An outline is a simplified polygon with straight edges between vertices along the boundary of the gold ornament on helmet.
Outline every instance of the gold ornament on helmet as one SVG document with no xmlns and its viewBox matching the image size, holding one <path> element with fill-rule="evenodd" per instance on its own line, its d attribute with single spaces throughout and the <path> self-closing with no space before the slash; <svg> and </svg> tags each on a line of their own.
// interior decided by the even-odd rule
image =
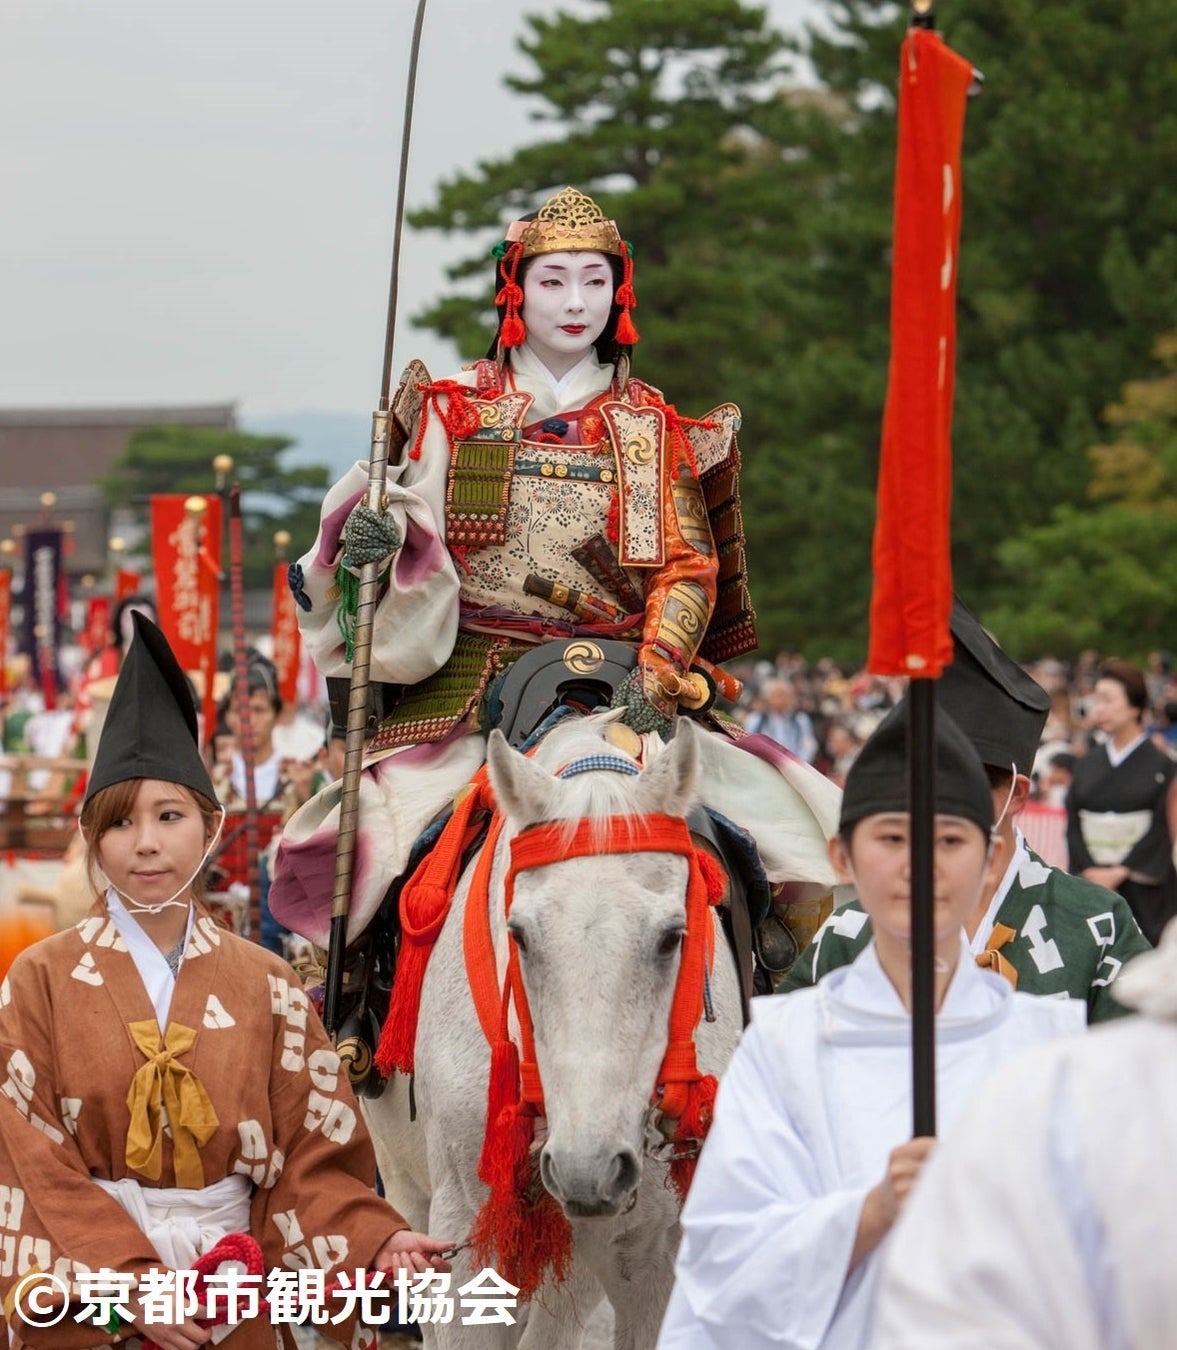
<svg viewBox="0 0 1177 1350">
<path fill-rule="evenodd" d="M 624 257 L 626 250 L 615 222 L 606 218 L 598 205 L 589 197 L 574 187 L 566 186 L 547 200 L 532 221 L 516 221 L 507 229 L 507 241 L 522 243 L 522 258 L 561 251 L 595 251 Z"/>
</svg>

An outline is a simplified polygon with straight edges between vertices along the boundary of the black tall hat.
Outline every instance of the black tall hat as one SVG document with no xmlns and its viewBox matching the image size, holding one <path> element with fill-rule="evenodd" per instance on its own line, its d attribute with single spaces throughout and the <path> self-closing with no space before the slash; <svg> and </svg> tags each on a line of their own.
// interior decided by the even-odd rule
<svg viewBox="0 0 1177 1350">
<path fill-rule="evenodd" d="M 892 709 L 864 745 L 846 776 L 839 826 L 844 829 L 871 815 L 909 812 L 908 738 L 909 704 L 905 697 Z M 994 822 L 993 797 L 984 768 L 975 749 L 949 714 L 937 709 L 935 741 L 935 812 L 970 819 L 988 834 Z"/>
<path fill-rule="evenodd" d="M 198 747 L 198 724 L 191 690 L 161 630 L 141 613 L 134 613 L 135 634 L 118 676 L 89 777 L 86 801 L 103 788 L 132 779 L 154 779 L 183 785 L 215 802 L 217 797 Z"/>
<path fill-rule="evenodd" d="M 950 623 L 954 641 L 954 657 L 937 682 L 938 707 L 949 713 L 973 744 L 985 765 L 1030 774 L 1050 705 L 1049 695 L 998 646 L 959 597 L 954 599 Z"/>
</svg>

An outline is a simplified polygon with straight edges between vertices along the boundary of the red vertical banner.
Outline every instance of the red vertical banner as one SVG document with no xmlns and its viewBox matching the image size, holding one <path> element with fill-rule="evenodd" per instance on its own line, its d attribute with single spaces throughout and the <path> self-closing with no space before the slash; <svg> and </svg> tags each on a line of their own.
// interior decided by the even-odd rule
<svg viewBox="0 0 1177 1350">
<path fill-rule="evenodd" d="M 187 513 L 185 506 L 191 499 L 182 495 L 158 495 L 152 497 L 152 554 L 156 583 L 156 600 L 160 625 L 184 671 L 199 678 L 205 734 L 209 735 L 214 724 L 213 680 L 216 668 L 220 584 L 218 578 L 222 548 L 222 515 L 220 498 L 213 496 L 205 498 L 207 509 L 200 518 Z"/>
<path fill-rule="evenodd" d="M 869 668 L 874 673 L 933 678 L 953 659 L 949 619 L 952 601 L 950 518 L 952 464 L 950 439 L 955 353 L 955 298 L 961 210 L 960 160 L 966 98 L 974 74 L 971 64 L 947 48 L 935 31 L 913 28 L 901 46 L 891 312 L 891 351 L 879 473 L 877 518 L 873 549 L 874 590 L 871 602 Z"/>
<path fill-rule="evenodd" d="M 115 603 L 137 593 L 142 583 L 142 575 L 139 571 L 121 568 L 117 570 L 115 582 Z"/>
<path fill-rule="evenodd" d="M 6 569 L 0 569 L 0 696 L 7 694 L 8 649 L 11 617 L 11 593 L 12 573 Z"/>
<path fill-rule="evenodd" d="M 88 654 L 92 655 L 102 650 L 109 642 L 112 617 L 112 607 L 110 597 L 104 596 L 90 596 L 86 604 L 85 630 L 81 641 Z"/>
<path fill-rule="evenodd" d="M 285 704 L 297 703 L 301 644 L 297 618 L 296 603 L 287 581 L 288 563 L 282 562 L 274 565 L 273 582 L 273 605 L 272 628 L 273 654 L 281 698 Z"/>
</svg>

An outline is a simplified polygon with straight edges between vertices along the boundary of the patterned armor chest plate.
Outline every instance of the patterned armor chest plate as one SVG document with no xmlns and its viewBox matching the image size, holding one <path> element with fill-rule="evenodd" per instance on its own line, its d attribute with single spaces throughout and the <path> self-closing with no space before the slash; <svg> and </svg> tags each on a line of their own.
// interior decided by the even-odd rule
<svg viewBox="0 0 1177 1350">
<path fill-rule="evenodd" d="M 528 424 L 530 394 L 516 392 L 470 401 L 480 416 L 478 430 L 452 446 L 447 503 L 447 542 L 458 563 L 464 628 L 495 630 L 496 620 L 571 621 L 569 609 L 544 592 L 554 588 L 599 596 L 601 585 L 574 554 L 590 539 L 614 532 L 627 513 L 619 512 L 618 493 L 626 474 L 619 473 L 616 430 L 599 411 L 600 404 L 619 407 L 605 394 L 584 408 Z M 621 575 L 620 590 L 629 597 L 618 614 L 640 612 L 643 581 L 640 574 Z M 657 518 L 656 495 L 639 492 L 646 516 Z"/>
</svg>

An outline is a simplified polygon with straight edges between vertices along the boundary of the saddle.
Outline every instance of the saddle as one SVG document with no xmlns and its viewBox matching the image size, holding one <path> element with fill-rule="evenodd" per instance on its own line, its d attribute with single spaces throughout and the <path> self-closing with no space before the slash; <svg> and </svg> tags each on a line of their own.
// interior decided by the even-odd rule
<svg viewBox="0 0 1177 1350">
<path fill-rule="evenodd" d="M 539 645 L 518 659 L 491 685 L 484 699 L 481 722 L 485 731 L 498 727 L 515 748 L 527 751 L 562 717 L 609 708 L 615 689 L 636 667 L 636 653 L 630 645 L 618 641 L 576 639 Z M 751 835 L 717 811 L 700 805 L 687 818 L 692 835 L 720 862 L 728 876 L 728 894 L 721 909 L 722 924 L 737 965 L 744 1023 L 749 1020 L 751 997 L 772 991 L 773 982 L 791 966 L 799 951 L 796 939 L 772 908 L 770 887 Z M 344 1009 L 337 1046 L 356 1093 L 373 1100 L 382 1094 L 386 1082 L 374 1067 L 374 1053 L 389 1006 L 399 944 L 401 891 L 438 840 L 452 814 L 452 806 L 438 816 L 415 841 L 405 871 L 390 885 L 372 922 L 346 953 L 344 972 Z M 491 818 L 486 814 L 462 861 L 463 869 L 481 847 Z"/>
</svg>

